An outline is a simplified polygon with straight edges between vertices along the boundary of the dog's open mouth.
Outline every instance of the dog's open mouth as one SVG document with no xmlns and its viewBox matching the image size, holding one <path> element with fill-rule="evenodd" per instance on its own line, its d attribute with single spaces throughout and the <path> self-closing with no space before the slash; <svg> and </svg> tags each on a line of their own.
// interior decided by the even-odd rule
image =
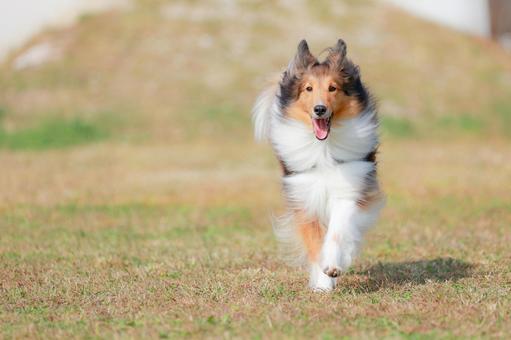
<svg viewBox="0 0 511 340">
<path fill-rule="evenodd" d="M 318 140 L 323 140 L 327 138 L 329 134 L 330 130 L 330 125 L 331 117 L 324 119 L 312 119 L 313 128 L 314 132 L 315 135 Z"/>
</svg>

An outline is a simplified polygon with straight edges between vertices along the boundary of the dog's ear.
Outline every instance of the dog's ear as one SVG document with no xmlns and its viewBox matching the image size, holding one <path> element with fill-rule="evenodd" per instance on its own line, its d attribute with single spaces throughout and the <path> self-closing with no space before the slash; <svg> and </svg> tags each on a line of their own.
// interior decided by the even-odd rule
<svg viewBox="0 0 511 340">
<path fill-rule="evenodd" d="M 360 71 L 358 66 L 353 63 L 350 59 L 346 57 L 347 51 L 346 43 L 341 39 L 339 39 L 334 47 L 329 48 L 329 53 L 326 59 L 326 62 L 339 73 L 343 80 L 343 91 L 349 96 L 357 94 L 362 86 L 360 78 Z"/>
<path fill-rule="evenodd" d="M 337 68 L 342 69 L 342 66 L 344 61 L 346 57 L 347 51 L 346 43 L 341 39 L 339 39 L 336 44 L 336 45 L 328 49 L 329 53 L 326 59 L 329 64 Z"/>
<path fill-rule="evenodd" d="M 297 52 L 293 59 L 290 62 L 286 70 L 287 76 L 298 76 L 304 71 L 312 64 L 319 62 L 311 53 L 308 46 L 306 40 L 302 40 L 299 44 L 297 48 Z"/>
</svg>

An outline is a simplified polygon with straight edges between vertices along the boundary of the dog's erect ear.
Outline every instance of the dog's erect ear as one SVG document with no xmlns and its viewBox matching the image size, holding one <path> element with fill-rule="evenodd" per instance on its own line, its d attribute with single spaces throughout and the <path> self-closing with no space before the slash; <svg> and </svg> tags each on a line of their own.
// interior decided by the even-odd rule
<svg viewBox="0 0 511 340">
<path fill-rule="evenodd" d="M 348 81 L 359 77 L 359 68 L 354 64 L 346 57 L 347 51 L 346 43 L 341 39 L 339 39 L 334 47 L 329 48 L 329 53 L 325 61 L 332 67 L 342 74 L 343 78 Z"/>
<path fill-rule="evenodd" d="M 329 53 L 326 59 L 329 64 L 333 66 L 342 68 L 342 65 L 345 59 L 347 53 L 347 49 L 346 44 L 342 39 L 337 40 L 337 44 L 333 47 L 329 49 Z"/>
<path fill-rule="evenodd" d="M 343 90 L 346 95 L 350 96 L 359 93 L 362 86 L 360 79 L 360 74 L 359 67 L 346 57 L 347 51 L 346 43 L 341 39 L 339 39 L 334 47 L 329 48 L 329 53 L 325 61 L 332 67 L 339 72 L 343 79 Z"/>
<path fill-rule="evenodd" d="M 297 52 L 294 58 L 290 62 L 287 69 L 287 75 L 292 76 L 298 76 L 302 72 L 306 70 L 309 65 L 313 64 L 318 62 L 316 58 L 311 53 L 308 46 L 307 41 L 303 40 L 298 44 Z"/>
<path fill-rule="evenodd" d="M 338 39 L 337 43 L 334 49 L 340 54 L 343 59 L 345 57 L 347 52 L 347 48 L 346 44 L 343 39 Z"/>
</svg>

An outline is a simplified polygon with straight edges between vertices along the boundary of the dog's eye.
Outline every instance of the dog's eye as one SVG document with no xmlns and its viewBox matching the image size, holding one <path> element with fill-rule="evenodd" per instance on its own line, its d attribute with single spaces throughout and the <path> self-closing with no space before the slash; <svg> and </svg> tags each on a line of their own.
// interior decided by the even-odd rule
<svg viewBox="0 0 511 340">
<path fill-rule="evenodd" d="M 306 89 L 306 91 L 311 92 L 313 90 L 312 86 L 307 86 Z"/>
<path fill-rule="evenodd" d="M 337 90 L 338 89 L 334 86 L 330 85 L 328 89 L 330 91 L 328 92 L 333 92 Z"/>
</svg>

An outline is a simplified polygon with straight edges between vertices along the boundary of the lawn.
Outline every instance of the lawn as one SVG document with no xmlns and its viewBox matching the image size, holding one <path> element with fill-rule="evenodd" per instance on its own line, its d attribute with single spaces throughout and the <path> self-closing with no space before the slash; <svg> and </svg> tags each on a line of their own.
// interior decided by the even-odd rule
<svg viewBox="0 0 511 340">
<path fill-rule="evenodd" d="M 232 8 L 226 3 L 213 8 L 198 2 L 139 1 L 129 10 L 86 16 L 70 28 L 46 31 L 9 57 L 0 68 L 0 338 L 341 338 L 505 338 L 511 336 L 511 146 L 511 57 L 494 45 L 423 22 L 372 1 L 308 2 L 291 8 L 271 2 L 244 2 Z M 270 225 L 271 214 L 282 210 L 278 165 L 268 146 L 252 143 L 249 110 L 258 90 L 264 85 L 264 77 L 283 67 L 305 27 L 309 27 L 307 38 L 315 51 L 334 42 L 339 34 L 345 37 L 369 84 L 379 98 L 382 117 L 381 178 L 388 203 L 378 224 L 368 235 L 362 254 L 331 295 L 308 291 L 306 272 L 282 264 Z M 40 42 L 50 42 L 58 48 L 57 61 L 18 71 L 11 67 L 18 56 Z M 285 14 L 289 25 L 278 19 Z"/>
</svg>

